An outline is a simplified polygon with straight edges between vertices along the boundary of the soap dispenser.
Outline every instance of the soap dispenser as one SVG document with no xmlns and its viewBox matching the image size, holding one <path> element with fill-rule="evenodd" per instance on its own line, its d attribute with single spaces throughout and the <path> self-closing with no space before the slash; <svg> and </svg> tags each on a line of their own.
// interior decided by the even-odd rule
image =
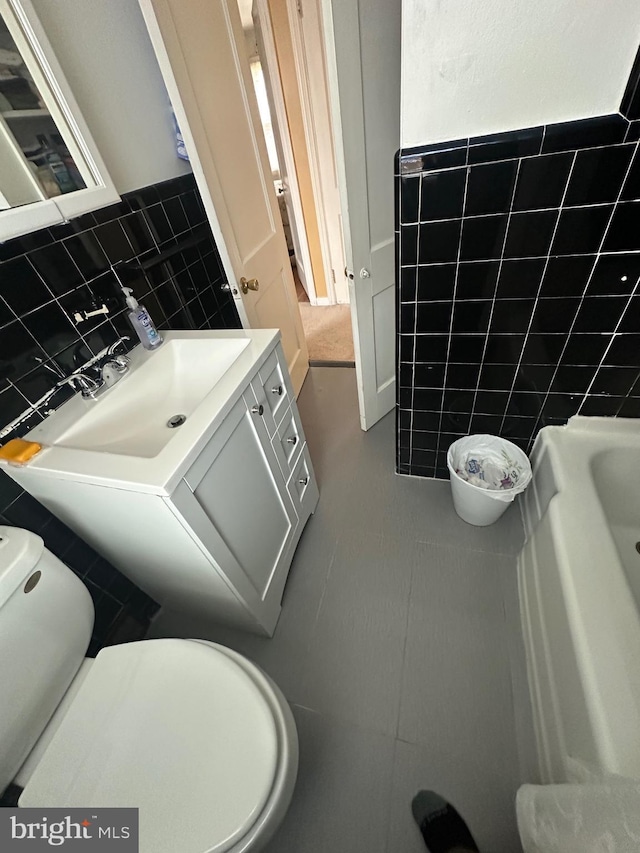
<svg viewBox="0 0 640 853">
<path fill-rule="evenodd" d="M 155 327 L 154 323 L 145 307 L 139 304 L 133 295 L 132 289 L 121 285 L 121 289 L 125 295 L 127 305 L 131 310 L 128 314 L 129 321 L 136 332 L 144 348 L 148 350 L 156 349 L 162 344 L 163 339 Z"/>
</svg>

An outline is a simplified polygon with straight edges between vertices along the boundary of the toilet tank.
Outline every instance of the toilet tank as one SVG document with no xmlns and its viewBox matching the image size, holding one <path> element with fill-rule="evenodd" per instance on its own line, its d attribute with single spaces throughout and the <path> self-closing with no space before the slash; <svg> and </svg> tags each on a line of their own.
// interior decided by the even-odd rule
<svg viewBox="0 0 640 853">
<path fill-rule="evenodd" d="M 86 587 L 70 569 L 44 548 L 43 540 L 36 535 L 19 528 L 0 526 L 0 794 L 11 781 L 36 742 L 81 665 L 92 633 L 94 613 L 91 597 Z"/>
</svg>

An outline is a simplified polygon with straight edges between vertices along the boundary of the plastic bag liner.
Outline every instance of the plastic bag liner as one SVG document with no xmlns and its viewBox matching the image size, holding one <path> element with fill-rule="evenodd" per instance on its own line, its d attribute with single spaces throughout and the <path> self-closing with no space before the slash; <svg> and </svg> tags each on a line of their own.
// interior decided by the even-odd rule
<svg viewBox="0 0 640 853">
<path fill-rule="evenodd" d="M 505 439 L 485 434 L 478 434 L 464 437 L 454 442 L 450 447 L 447 454 L 447 463 L 452 479 L 457 478 L 466 482 L 468 486 L 494 500 L 506 503 L 511 502 L 526 488 L 532 477 L 531 466 L 527 455 L 517 446 Z"/>
</svg>

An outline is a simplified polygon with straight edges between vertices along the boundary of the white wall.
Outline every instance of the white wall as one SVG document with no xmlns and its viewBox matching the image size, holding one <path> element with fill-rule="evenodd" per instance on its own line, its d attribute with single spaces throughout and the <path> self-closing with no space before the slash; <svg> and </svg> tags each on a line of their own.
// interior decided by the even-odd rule
<svg viewBox="0 0 640 853">
<path fill-rule="evenodd" d="M 176 157 L 169 98 L 136 0 L 31 0 L 118 191 L 122 193 L 189 172 L 190 166 Z"/>
<path fill-rule="evenodd" d="M 640 0 L 402 0 L 402 102 L 401 139 L 404 147 L 617 112 L 640 39 Z"/>
</svg>

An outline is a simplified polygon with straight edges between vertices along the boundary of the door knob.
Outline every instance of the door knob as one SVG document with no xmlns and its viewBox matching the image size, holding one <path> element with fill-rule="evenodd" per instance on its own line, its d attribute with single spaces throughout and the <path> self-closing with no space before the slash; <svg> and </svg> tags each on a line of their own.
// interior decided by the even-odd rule
<svg viewBox="0 0 640 853">
<path fill-rule="evenodd" d="M 254 291 L 258 291 L 259 287 L 259 282 L 257 278 L 247 279 L 241 276 L 240 283 L 241 289 L 243 294 L 247 294 L 249 290 Z"/>
</svg>

